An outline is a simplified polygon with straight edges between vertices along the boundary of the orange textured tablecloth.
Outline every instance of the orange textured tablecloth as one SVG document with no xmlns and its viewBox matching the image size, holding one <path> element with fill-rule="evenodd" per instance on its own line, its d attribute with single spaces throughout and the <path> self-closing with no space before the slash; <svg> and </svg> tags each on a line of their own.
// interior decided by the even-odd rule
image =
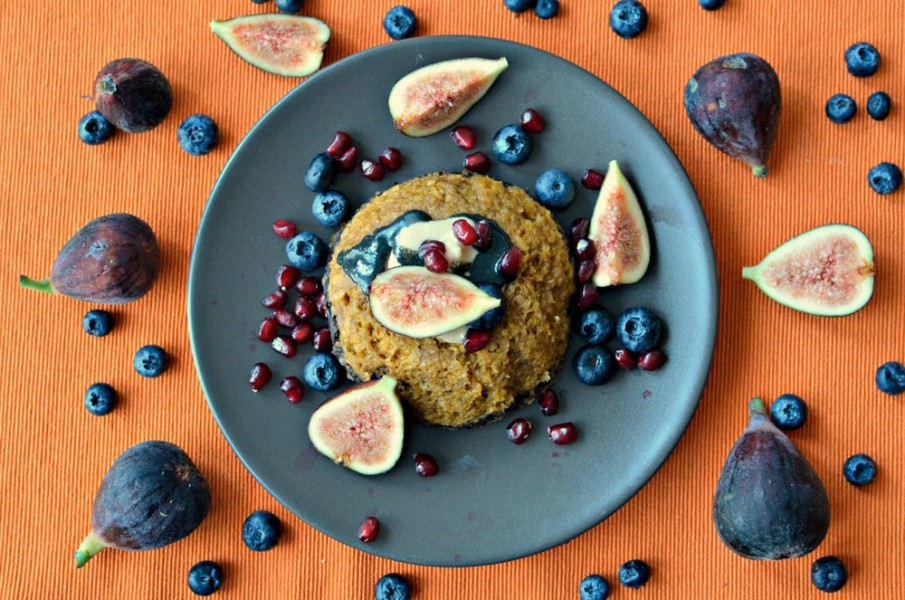
<svg viewBox="0 0 905 600">
<path fill-rule="evenodd" d="M 476 568 L 432 568 L 396 563 L 341 545 L 302 522 L 277 503 L 238 461 L 211 416 L 193 367 L 186 318 L 186 287 L 192 243 L 209 193 L 232 150 L 261 115 L 299 82 L 266 74 L 237 59 L 209 30 L 210 20 L 275 9 L 247 1 L 62 2 L 5 3 L 0 24 L 3 81 L 0 158 L 3 346 L 0 378 L 3 558 L 0 562 L 0 598 L 189 598 L 186 571 L 198 559 L 217 560 L 227 572 L 217 598 L 370 599 L 375 581 L 390 570 L 409 576 L 420 599 L 577 598 L 577 583 L 589 573 L 601 573 L 614 584 L 613 598 L 822 598 L 809 579 L 811 561 L 829 553 L 845 559 L 851 579 L 839 597 L 905 598 L 905 396 L 887 397 L 874 386 L 874 370 L 885 361 L 905 359 L 905 189 L 884 198 L 868 189 L 866 172 L 885 160 L 905 166 L 905 8 L 898 2 L 875 0 L 730 0 L 717 12 L 702 11 L 695 0 L 646 0 L 651 22 L 640 38 L 621 40 L 606 25 L 611 2 L 563 0 L 561 15 L 548 21 L 506 11 L 501 0 L 409 1 L 419 18 L 419 35 L 474 34 L 520 41 L 562 56 L 603 78 L 645 113 L 675 149 L 699 194 L 714 240 L 720 285 L 719 333 L 710 377 L 696 414 L 674 453 L 647 486 L 612 517 L 568 543 L 529 558 Z M 828 538 L 811 557 L 777 563 L 751 563 L 724 549 L 711 523 L 711 499 L 722 461 L 746 422 L 746 402 L 753 394 L 772 399 L 784 392 L 798 393 L 810 403 L 809 422 L 791 437 L 810 459 L 827 487 L 834 515 Z M 78 571 L 72 554 L 89 528 L 90 504 L 101 477 L 122 449 L 148 438 L 168 438 L 184 447 L 207 476 L 214 491 L 214 509 L 192 536 L 163 550 L 141 553 L 105 552 Z M 88 338 L 80 327 L 87 305 L 18 288 L 18 274 L 45 275 L 62 243 L 89 218 L 115 211 L 133 212 L 153 224 L 163 249 L 162 273 L 152 293 L 137 303 L 114 309 L 118 327 L 107 338 Z M 848 318 L 827 319 L 794 312 L 773 302 L 740 278 L 740 269 L 797 232 L 828 222 L 848 222 L 861 228 L 875 243 L 877 290 L 868 308 Z M 682 106 L 682 87 L 700 63 L 737 50 L 758 53 L 774 66 L 783 84 L 783 116 L 767 179 L 754 179 L 747 168 L 712 149 L 692 128 Z M 140 136 L 118 135 L 104 146 L 86 147 L 76 136 L 76 122 L 89 110 L 94 74 L 106 61 L 123 56 L 140 56 L 158 65 L 170 79 L 176 96 L 172 114 L 159 128 Z M 308 0 L 304 13 L 324 19 L 334 31 L 324 65 L 389 40 L 380 25 L 391 0 Z M 209 113 L 221 126 L 222 142 L 212 154 L 198 159 L 179 150 L 175 131 L 185 115 Z M 272 552 L 252 554 L 240 541 L 243 517 L 259 507 L 274 511 L 285 523 L 285 538 Z M 170 370 L 160 379 L 142 379 L 131 368 L 132 352 L 145 342 L 163 345 L 174 357 Z M 849 43 L 872 41 L 884 56 L 879 73 L 866 80 L 847 74 L 842 56 Z M 118 388 L 123 403 L 106 418 L 93 418 L 81 405 L 86 386 L 102 378 Z M 840 469 L 846 456 L 868 452 L 880 465 L 877 480 L 862 490 L 845 483 Z M 636 592 L 617 585 L 617 567 L 632 557 L 650 562 L 654 575 L 646 587 Z M 824 116 L 824 101 L 835 92 L 851 93 L 860 105 L 854 122 L 836 126 Z M 864 109 L 868 94 L 883 88 L 893 97 L 892 115 L 884 122 L 871 121 Z"/>
</svg>

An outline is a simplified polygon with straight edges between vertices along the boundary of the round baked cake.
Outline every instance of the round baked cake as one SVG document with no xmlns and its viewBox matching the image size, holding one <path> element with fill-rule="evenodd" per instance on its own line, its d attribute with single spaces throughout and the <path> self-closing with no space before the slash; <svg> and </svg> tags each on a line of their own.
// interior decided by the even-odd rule
<svg viewBox="0 0 905 600">
<path fill-rule="evenodd" d="M 568 345 L 570 331 L 568 307 L 574 288 L 574 273 L 563 232 L 549 211 L 534 200 L 524 190 L 481 175 L 443 173 L 419 177 L 391 187 L 366 203 L 339 233 L 326 274 L 326 295 L 335 353 L 353 379 L 367 380 L 390 373 L 399 380 L 398 394 L 409 406 L 414 416 L 422 422 L 452 428 L 475 426 L 498 417 L 518 404 L 530 402 L 549 385 L 558 370 Z M 517 276 L 501 286 L 506 306 L 502 320 L 490 330 L 490 343 L 479 351 L 467 353 L 463 344 L 432 337 L 416 338 L 393 332 L 373 317 L 365 284 L 352 278 L 340 257 L 409 211 L 422 211 L 437 221 L 464 214 L 475 215 L 491 220 L 522 253 Z"/>
</svg>

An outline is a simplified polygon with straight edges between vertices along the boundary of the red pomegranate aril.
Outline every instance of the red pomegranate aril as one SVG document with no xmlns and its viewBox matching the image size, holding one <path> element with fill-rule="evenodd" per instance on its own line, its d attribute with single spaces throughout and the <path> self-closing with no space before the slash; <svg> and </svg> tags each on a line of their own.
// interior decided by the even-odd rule
<svg viewBox="0 0 905 600">
<path fill-rule="evenodd" d="M 604 174 L 592 169 L 587 169 L 581 177 L 581 184 L 586 188 L 592 190 L 599 190 L 602 186 L 604 178 Z"/>
<path fill-rule="evenodd" d="M 350 172 L 354 169 L 358 162 L 359 153 L 357 147 L 351 145 L 337 160 L 341 172 Z"/>
<path fill-rule="evenodd" d="M 282 355 L 290 358 L 295 356 L 297 352 L 297 346 L 295 341 L 289 336 L 280 334 L 276 336 L 276 338 L 271 343 L 272 348 Z"/>
<path fill-rule="evenodd" d="M 362 174 L 370 181 L 379 181 L 384 178 L 385 172 L 384 166 L 380 162 L 376 162 L 370 159 L 363 159 L 360 164 Z"/>
<path fill-rule="evenodd" d="M 277 269 L 276 280 L 278 287 L 284 290 L 288 289 L 294 286 L 298 280 L 301 274 L 300 270 L 290 265 L 282 265 Z"/>
<path fill-rule="evenodd" d="M 429 251 L 438 251 L 441 253 L 445 253 L 446 248 L 444 243 L 438 240 L 425 240 L 419 245 L 418 254 L 419 258 L 423 259 L 425 254 Z"/>
<path fill-rule="evenodd" d="M 579 310 L 583 311 L 592 307 L 597 301 L 599 297 L 599 293 L 597 288 L 592 282 L 585 282 L 579 289 L 577 299 L 577 306 Z"/>
<path fill-rule="evenodd" d="M 437 461 L 432 456 L 422 453 L 418 453 L 413 456 L 416 474 L 422 477 L 431 477 L 435 475 L 439 472 L 439 467 Z"/>
<path fill-rule="evenodd" d="M 506 427 L 508 439 L 516 445 L 521 444 L 529 438 L 532 428 L 531 422 L 523 418 L 516 418 Z"/>
<path fill-rule="evenodd" d="M 367 516 L 361 524 L 358 530 L 358 536 L 359 540 L 365 543 L 370 543 L 377 539 L 380 529 L 380 522 L 375 516 Z"/>
<path fill-rule="evenodd" d="M 466 156 L 463 162 L 464 168 L 469 171 L 480 174 L 486 174 L 491 168 L 491 162 L 487 155 L 479 151 L 470 154 Z"/>
<path fill-rule="evenodd" d="M 596 262 L 592 259 L 590 260 L 584 260 L 579 263 L 576 269 L 576 279 L 579 283 L 584 284 L 589 282 L 593 276 L 593 275 L 596 270 Z"/>
<path fill-rule="evenodd" d="M 614 357 L 618 365 L 625 370 L 631 370 L 635 369 L 638 363 L 637 358 L 634 353 L 624 348 L 619 348 L 614 351 Z"/>
<path fill-rule="evenodd" d="M 457 219 L 452 223 L 453 232 L 457 240 L 462 244 L 468 246 L 472 246 L 477 241 L 478 237 L 473 225 L 467 219 Z"/>
<path fill-rule="evenodd" d="M 383 150 L 379 156 L 380 163 L 387 169 L 394 172 L 401 168 L 403 161 L 403 155 L 399 149 L 392 147 L 388 147 Z"/>
<path fill-rule="evenodd" d="M 515 277 L 518 273 L 520 265 L 521 256 L 521 252 L 518 247 L 512 246 L 504 253 L 498 261 L 495 267 L 498 274 L 505 277 Z"/>
<path fill-rule="evenodd" d="M 295 236 L 298 231 L 297 226 L 294 222 L 287 220 L 281 220 L 273 221 L 272 230 L 279 238 L 289 239 Z"/>
<path fill-rule="evenodd" d="M 316 302 L 317 315 L 322 318 L 326 318 L 327 306 L 326 297 L 325 293 L 321 292 L 316 298 L 315 304 Z"/>
<path fill-rule="evenodd" d="M 295 404 L 301 402 L 304 396 L 304 388 L 301 380 L 295 376 L 287 376 L 280 381 L 280 389 L 289 402 Z"/>
<path fill-rule="evenodd" d="M 283 290 L 279 289 L 269 294 L 262 300 L 262 304 L 265 308 L 272 309 L 283 307 L 286 303 L 288 299 L 287 293 Z"/>
<path fill-rule="evenodd" d="M 577 439 L 578 431 L 574 424 L 570 422 L 567 422 L 547 427 L 547 432 L 549 440 L 555 444 L 560 445 L 567 445 L 572 443 Z"/>
<path fill-rule="evenodd" d="M 545 128 L 545 121 L 541 115 L 534 109 L 529 108 L 522 113 L 520 118 L 520 122 L 523 130 L 530 133 L 541 133 Z"/>
<path fill-rule="evenodd" d="M 312 342 L 314 350 L 320 353 L 327 353 L 331 351 L 332 347 L 332 338 L 328 327 L 321 327 L 314 331 Z"/>
<path fill-rule="evenodd" d="M 269 343 L 273 341 L 277 335 L 279 324 L 275 318 L 271 316 L 264 319 L 259 327 L 257 338 L 262 342 Z"/>
<path fill-rule="evenodd" d="M 475 224 L 474 228 L 478 238 L 472 245 L 472 247 L 479 251 L 485 251 L 491 247 L 493 239 L 493 231 L 489 223 L 485 220 L 480 220 Z"/>
<path fill-rule="evenodd" d="M 313 298 L 305 296 L 300 296 L 295 303 L 294 311 L 295 315 L 302 321 L 305 322 L 309 321 L 318 315 L 317 301 Z"/>
<path fill-rule="evenodd" d="M 430 271 L 436 273 L 445 273 L 449 268 L 449 261 L 443 253 L 437 249 L 428 249 L 423 256 L 424 266 Z"/>
<path fill-rule="evenodd" d="M 647 371 L 653 371 L 658 369 L 666 362 L 667 358 L 666 354 L 661 350 L 655 349 L 639 356 L 637 364 L 638 368 Z"/>
<path fill-rule="evenodd" d="M 280 307 L 275 310 L 273 316 L 282 327 L 293 328 L 298 325 L 300 320 L 298 316 L 284 307 Z"/>
<path fill-rule="evenodd" d="M 255 393 L 259 390 L 271 380 L 272 374 L 270 369 L 267 364 L 261 362 L 254 364 L 250 372 L 249 382 L 252 389 Z"/>
<path fill-rule="evenodd" d="M 457 147 L 462 150 L 471 150 L 475 147 L 476 141 L 476 133 L 471 127 L 462 125 L 453 128 L 450 132 L 450 136 Z"/>
<path fill-rule="evenodd" d="M 466 353 L 474 353 L 486 348 L 490 340 L 490 332 L 485 330 L 469 329 L 465 336 L 464 347 Z"/>
<path fill-rule="evenodd" d="M 589 220 L 585 218 L 577 218 L 570 224 L 570 237 L 571 247 L 575 246 L 579 240 L 588 237 L 590 224 Z"/>
<path fill-rule="evenodd" d="M 316 296 L 323 292 L 323 287 L 321 281 L 315 277 L 307 276 L 300 278 L 296 285 L 296 289 L 302 296 Z"/>
<path fill-rule="evenodd" d="M 595 249 L 594 244 L 589 238 L 581 238 L 574 244 L 574 252 L 576 257 L 580 260 L 586 260 L 594 258 L 595 254 Z"/>
<path fill-rule="evenodd" d="M 546 389 L 542 395 L 538 403 L 542 414 L 545 416 L 551 416 L 556 414 L 559 409 L 559 399 L 555 392 L 551 389 Z"/>
<path fill-rule="evenodd" d="M 304 321 L 292 328 L 290 336 L 297 344 L 306 343 L 312 340 L 315 332 L 315 327 L 310 321 Z"/>
<path fill-rule="evenodd" d="M 334 135 L 331 142 L 325 151 L 338 161 L 343 155 L 352 145 L 353 141 L 351 137 L 347 132 L 341 131 L 337 131 Z"/>
</svg>

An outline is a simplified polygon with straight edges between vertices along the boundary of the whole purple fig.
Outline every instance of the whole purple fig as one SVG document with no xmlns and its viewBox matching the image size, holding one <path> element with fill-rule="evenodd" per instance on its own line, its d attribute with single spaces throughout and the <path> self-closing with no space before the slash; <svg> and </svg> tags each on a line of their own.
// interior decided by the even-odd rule
<svg viewBox="0 0 905 600">
<path fill-rule="evenodd" d="M 125 58 L 111 61 L 98 72 L 95 79 L 95 102 L 97 110 L 110 122 L 119 129 L 132 133 L 138 133 L 150 130 L 160 124 L 169 113 L 173 102 L 172 89 L 167 79 L 159 69 L 147 61 L 133 58 Z"/>
</svg>

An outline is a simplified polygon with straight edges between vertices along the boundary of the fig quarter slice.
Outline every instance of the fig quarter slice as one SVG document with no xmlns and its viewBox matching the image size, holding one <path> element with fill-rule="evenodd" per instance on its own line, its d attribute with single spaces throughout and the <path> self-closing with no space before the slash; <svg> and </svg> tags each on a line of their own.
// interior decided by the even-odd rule
<svg viewBox="0 0 905 600">
<path fill-rule="evenodd" d="M 352 386 L 325 402 L 312 413 L 308 428 L 309 438 L 317 450 L 335 462 L 361 474 L 372 475 L 383 473 L 393 467 L 401 455 L 404 433 L 404 418 L 401 404 L 395 392 L 397 380 L 388 375 L 381 378 Z"/>
</svg>

